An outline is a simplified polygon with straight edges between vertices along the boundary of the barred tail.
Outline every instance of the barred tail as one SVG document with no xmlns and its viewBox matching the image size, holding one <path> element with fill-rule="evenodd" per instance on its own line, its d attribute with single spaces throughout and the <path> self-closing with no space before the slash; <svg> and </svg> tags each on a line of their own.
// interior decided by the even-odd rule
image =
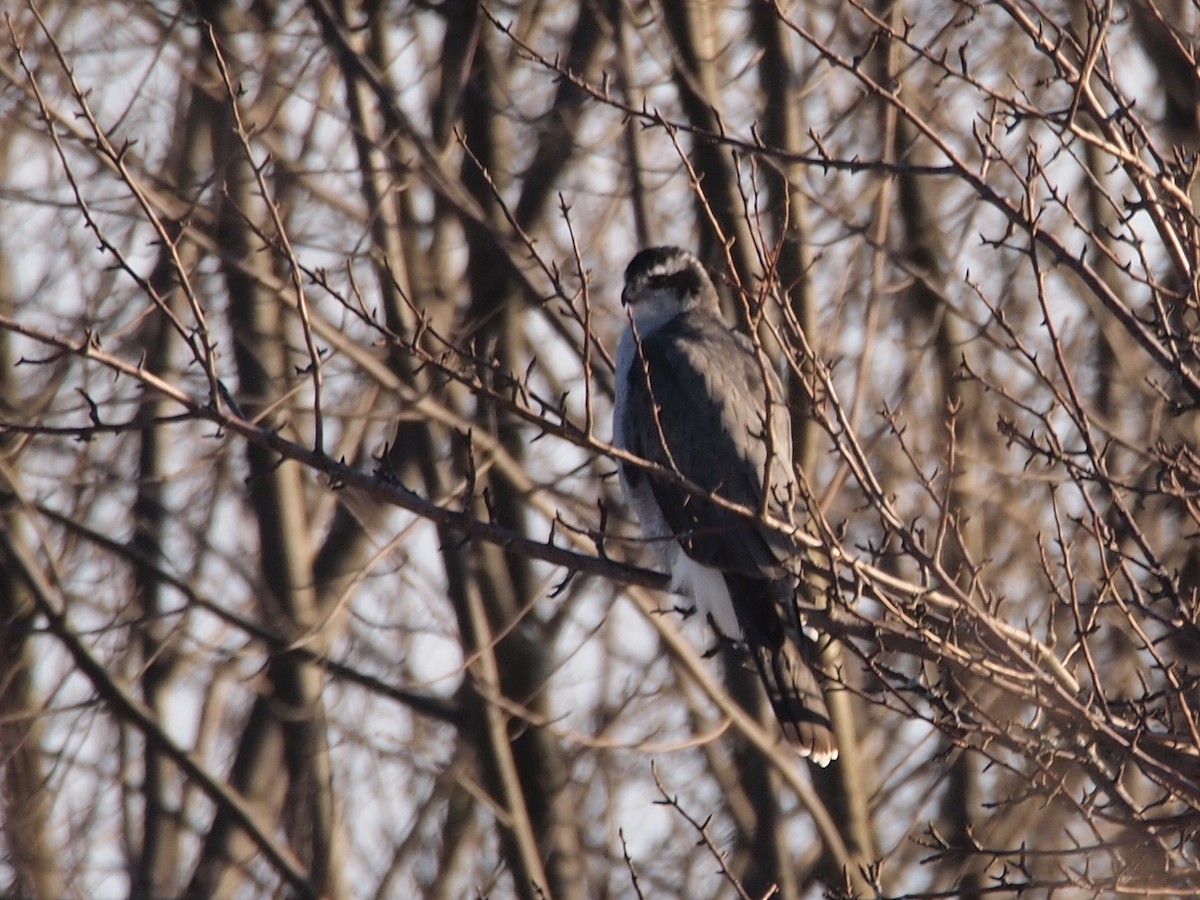
<svg viewBox="0 0 1200 900">
<path fill-rule="evenodd" d="M 838 757 L 838 748 L 826 704 L 815 675 L 803 657 L 801 650 L 790 640 L 785 638 L 777 647 L 747 633 L 747 644 L 770 703 L 785 735 L 799 753 L 822 768 Z"/>
<path fill-rule="evenodd" d="M 742 632 L 742 638 L 753 661 L 772 707 L 785 735 L 800 755 L 823 767 L 838 757 L 837 742 L 821 688 L 801 645 L 809 643 L 803 635 L 788 633 L 781 604 L 792 596 L 785 583 L 726 573 L 725 578 Z"/>
</svg>

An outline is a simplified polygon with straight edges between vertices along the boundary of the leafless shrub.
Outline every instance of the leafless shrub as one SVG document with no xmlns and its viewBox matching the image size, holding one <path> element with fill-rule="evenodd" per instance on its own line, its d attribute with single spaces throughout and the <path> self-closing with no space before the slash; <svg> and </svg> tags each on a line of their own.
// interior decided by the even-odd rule
<svg viewBox="0 0 1200 900">
<path fill-rule="evenodd" d="M 368 4 L 28 4 L 8 10 L 0 79 L 0 219 L 0 719 L 5 893 L 28 896 L 770 896 L 1195 895 L 1200 768 L 1197 500 L 1198 307 L 1196 9 L 1171 0 L 1111 4 L 943 3 Z M 645 243 L 687 244 L 713 268 L 729 310 L 787 375 L 806 523 L 809 621 L 835 637 L 824 660 L 843 758 L 826 772 L 801 770 L 733 661 L 703 659 L 710 637 L 678 614 L 616 494 L 609 424 L 620 271 Z"/>
</svg>

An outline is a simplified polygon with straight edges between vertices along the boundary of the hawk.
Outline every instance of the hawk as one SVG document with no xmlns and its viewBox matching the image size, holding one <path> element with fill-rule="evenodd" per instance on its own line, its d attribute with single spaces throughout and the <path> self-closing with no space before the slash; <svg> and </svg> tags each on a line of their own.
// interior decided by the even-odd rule
<svg viewBox="0 0 1200 900">
<path fill-rule="evenodd" d="M 621 299 L 631 321 L 619 344 L 613 429 L 615 445 L 661 468 L 658 472 L 622 460 L 617 463 L 622 487 L 647 539 L 670 574 L 672 591 L 690 598 L 719 634 L 746 647 L 783 731 L 799 753 L 822 767 L 838 756 L 837 746 L 822 692 L 805 655 L 813 650 L 793 612 L 797 580 L 785 566 L 797 553 L 792 538 L 755 520 L 760 510 L 787 522 L 796 496 L 790 423 L 779 378 L 761 361 L 748 337 L 730 329 L 722 318 L 717 291 L 697 257 L 675 246 L 641 250 L 627 266 Z M 713 497 L 751 511 L 751 515 L 713 501 Z"/>
</svg>

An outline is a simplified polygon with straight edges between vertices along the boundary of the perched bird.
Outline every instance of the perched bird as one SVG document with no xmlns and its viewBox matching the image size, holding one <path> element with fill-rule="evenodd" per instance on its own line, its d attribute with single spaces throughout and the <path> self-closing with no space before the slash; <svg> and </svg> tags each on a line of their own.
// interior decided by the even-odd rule
<svg viewBox="0 0 1200 900">
<path fill-rule="evenodd" d="M 716 289 L 697 257 L 676 247 L 655 247 L 639 252 L 627 266 L 621 301 L 629 310 L 630 323 L 619 345 L 613 444 L 661 468 L 657 471 L 622 460 L 618 462 L 621 484 L 647 539 L 672 577 L 671 590 L 690 598 L 722 636 L 746 646 L 783 730 L 797 751 L 822 767 L 837 757 L 837 748 L 822 691 L 805 657 L 813 649 L 795 617 L 793 602 L 798 581 L 785 565 L 797 555 L 793 539 L 755 519 L 760 511 L 787 522 L 797 496 L 789 418 L 780 381 L 745 335 L 732 331 L 722 318 Z M 714 501 L 715 496 L 750 513 Z"/>
</svg>

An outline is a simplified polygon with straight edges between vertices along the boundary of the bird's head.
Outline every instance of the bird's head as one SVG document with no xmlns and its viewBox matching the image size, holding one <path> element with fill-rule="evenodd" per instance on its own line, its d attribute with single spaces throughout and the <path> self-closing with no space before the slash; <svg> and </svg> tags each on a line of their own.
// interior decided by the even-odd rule
<svg viewBox="0 0 1200 900">
<path fill-rule="evenodd" d="M 719 311 L 719 303 L 714 285 L 700 262 L 692 253 L 677 247 L 653 247 L 641 251 L 631 260 L 625 271 L 625 283 L 621 296 L 622 304 L 629 308 L 643 330 L 646 323 L 667 321 L 683 312 L 699 306 L 706 306 L 715 311 Z"/>
</svg>

